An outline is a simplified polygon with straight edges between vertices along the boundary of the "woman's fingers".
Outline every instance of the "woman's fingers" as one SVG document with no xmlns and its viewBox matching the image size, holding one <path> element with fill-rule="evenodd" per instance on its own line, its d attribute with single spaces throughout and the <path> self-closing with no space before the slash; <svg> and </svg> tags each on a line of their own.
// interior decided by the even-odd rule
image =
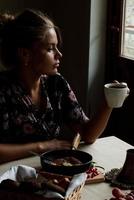
<svg viewBox="0 0 134 200">
<path fill-rule="evenodd" d="M 73 144 L 69 141 L 63 140 L 61 140 L 54 139 L 50 141 L 49 144 L 49 148 L 52 149 L 62 149 L 60 148 L 65 149 L 71 149 L 72 145 Z"/>
<path fill-rule="evenodd" d="M 118 83 L 119 85 L 120 82 L 116 80 L 113 80 L 113 83 Z"/>
</svg>

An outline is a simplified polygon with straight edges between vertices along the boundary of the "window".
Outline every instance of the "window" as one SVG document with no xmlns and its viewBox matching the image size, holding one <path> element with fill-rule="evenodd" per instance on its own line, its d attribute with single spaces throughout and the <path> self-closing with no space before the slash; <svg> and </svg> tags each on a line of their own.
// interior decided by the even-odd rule
<svg viewBox="0 0 134 200">
<path fill-rule="evenodd" d="M 110 82 L 114 80 L 117 80 L 121 82 L 127 82 L 128 86 L 130 89 L 130 94 L 123 104 L 122 108 L 118 109 L 114 109 L 110 118 L 109 123 L 105 132 L 105 134 L 109 134 L 114 135 L 133 145 L 134 145 L 134 120 L 132 116 L 134 115 L 134 0 L 108 0 L 108 6 L 107 37 L 107 41 L 106 46 L 107 44 L 106 55 L 106 71 L 105 82 Z"/>
<path fill-rule="evenodd" d="M 123 9 L 122 26 L 122 32 L 121 49 L 121 54 L 122 56 L 130 59 L 134 59 L 134 0 L 125 0 L 123 4 Z"/>
</svg>

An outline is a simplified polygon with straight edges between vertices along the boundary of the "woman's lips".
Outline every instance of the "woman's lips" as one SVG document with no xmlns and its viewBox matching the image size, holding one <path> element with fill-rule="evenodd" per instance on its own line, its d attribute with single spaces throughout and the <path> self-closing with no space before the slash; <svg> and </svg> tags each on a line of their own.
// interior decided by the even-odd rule
<svg viewBox="0 0 134 200">
<path fill-rule="evenodd" d="M 60 67 L 59 66 L 60 63 L 56 63 L 55 65 L 54 63 L 54 68 Z"/>
</svg>

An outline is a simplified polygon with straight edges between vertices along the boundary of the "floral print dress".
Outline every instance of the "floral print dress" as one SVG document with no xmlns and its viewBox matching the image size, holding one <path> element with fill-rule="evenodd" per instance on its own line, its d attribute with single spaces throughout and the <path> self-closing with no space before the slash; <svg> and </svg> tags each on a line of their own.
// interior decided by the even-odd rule
<svg viewBox="0 0 134 200">
<path fill-rule="evenodd" d="M 61 133 L 61 128 L 63 124 L 70 125 L 76 127 L 85 122 L 89 119 L 85 115 L 75 96 L 68 83 L 61 74 L 58 74 L 50 76 L 42 75 L 40 79 L 41 79 L 41 93 L 42 103 L 40 108 L 33 104 L 26 91 L 23 87 L 17 80 L 14 75 L 13 71 L 6 71 L 0 73 L 0 143 L 20 143 L 44 140 L 47 140 L 59 137 Z"/>
</svg>

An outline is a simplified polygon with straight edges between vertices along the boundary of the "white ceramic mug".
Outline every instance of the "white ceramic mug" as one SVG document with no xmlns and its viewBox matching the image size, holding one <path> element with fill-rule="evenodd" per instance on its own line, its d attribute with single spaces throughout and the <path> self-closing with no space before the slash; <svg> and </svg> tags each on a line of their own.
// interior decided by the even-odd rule
<svg viewBox="0 0 134 200">
<path fill-rule="evenodd" d="M 130 91 L 127 85 L 127 83 L 123 82 L 119 83 L 108 83 L 104 85 L 104 92 L 107 103 L 109 107 L 116 108 L 121 107 L 123 105 L 124 101 L 129 94 Z"/>
</svg>

